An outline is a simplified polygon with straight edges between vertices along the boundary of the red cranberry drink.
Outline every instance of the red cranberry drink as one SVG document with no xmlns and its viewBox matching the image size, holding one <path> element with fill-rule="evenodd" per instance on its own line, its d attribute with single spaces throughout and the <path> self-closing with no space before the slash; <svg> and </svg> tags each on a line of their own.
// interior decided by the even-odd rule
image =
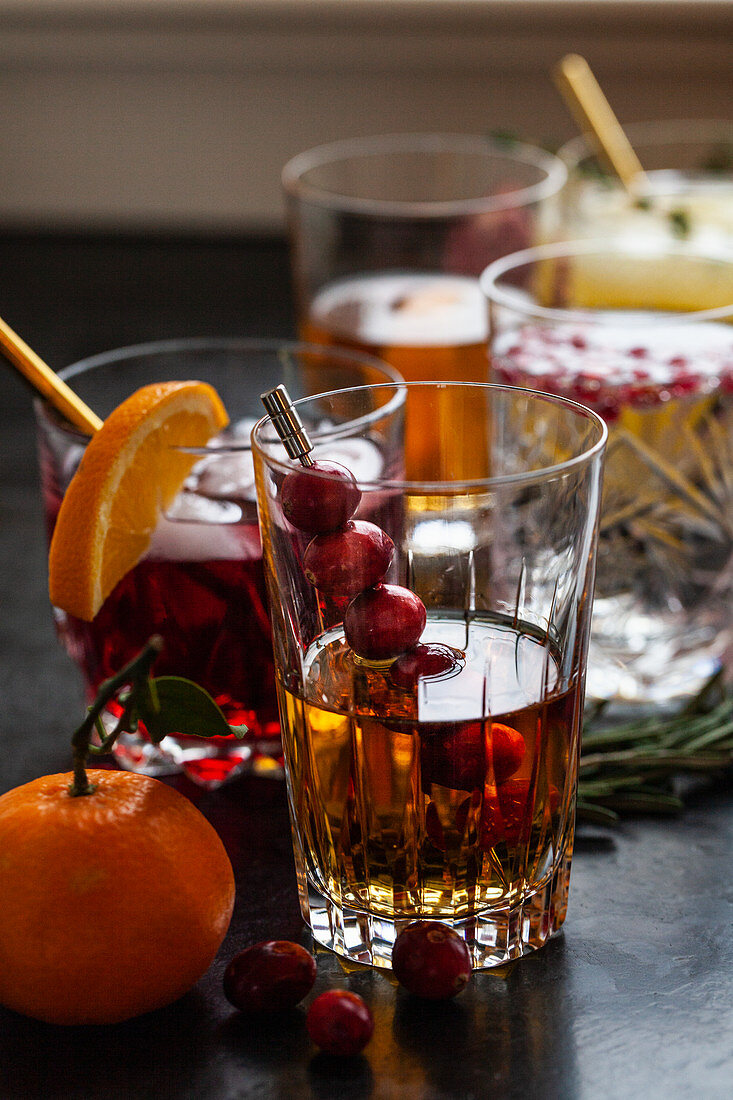
<svg viewBox="0 0 733 1100">
<path fill-rule="evenodd" d="M 184 770 L 197 782 L 214 787 L 245 769 L 273 776 L 283 775 L 270 623 L 265 586 L 249 432 L 260 412 L 260 393 L 274 379 L 282 378 L 300 394 L 377 382 L 393 382 L 399 376 L 379 362 L 350 352 L 296 344 L 224 339 L 161 342 L 110 352 L 72 366 L 62 373 L 74 390 L 102 417 L 138 388 L 151 382 L 195 377 L 212 383 L 229 412 L 230 426 L 203 449 L 183 488 L 151 536 L 145 555 L 119 582 L 90 623 L 54 611 L 58 632 L 82 673 L 90 698 L 101 682 L 135 656 L 153 633 L 161 635 L 164 643 L 154 674 L 182 676 L 203 686 L 219 704 L 230 724 L 244 729 L 244 736 L 215 739 L 173 736 L 154 746 L 143 731 L 118 739 L 116 755 L 122 766 L 154 774 Z M 43 494 L 50 536 L 62 497 L 84 453 L 86 439 L 40 403 L 37 415 Z M 337 432 L 323 448 L 322 460 L 347 462 L 360 478 L 380 476 L 383 454 L 371 439 L 340 440 Z M 327 432 L 329 425 L 320 417 L 316 426 Z"/>
<path fill-rule="evenodd" d="M 264 581 L 251 452 L 246 444 L 253 421 L 242 421 L 217 439 L 221 449 L 238 442 L 243 449 L 211 454 L 195 467 L 169 512 L 161 520 L 144 559 L 123 577 L 90 623 L 56 610 L 56 624 L 65 644 L 83 671 L 90 700 L 102 682 L 130 661 L 154 633 L 163 637 L 164 646 L 155 668 L 155 675 L 177 675 L 197 682 L 213 696 L 231 725 L 247 727 L 245 738 L 168 738 L 156 752 L 161 772 L 179 764 L 199 784 L 216 787 L 244 764 L 256 764 L 259 770 L 271 774 L 282 756 L 272 651 L 272 636 Z M 351 467 L 367 479 L 382 469 L 378 452 L 366 440 L 349 444 L 330 443 L 329 455 L 348 460 Z M 134 770 L 148 762 L 151 746 L 138 737 L 123 735 L 116 751 L 119 760 Z M 60 501 L 49 476 L 44 481 L 49 537 Z"/>
<path fill-rule="evenodd" d="M 163 637 L 164 646 L 154 674 L 180 676 L 196 681 L 216 699 L 230 724 L 247 727 L 247 738 L 243 739 L 167 738 L 156 757 L 161 771 L 183 764 L 192 777 L 206 785 L 216 785 L 257 753 L 267 753 L 267 760 L 280 756 L 280 733 L 275 691 L 271 635 L 267 606 L 250 454 L 246 452 L 218 458 L 214 456 L 195 469 L 170 512 L 160 521 L 145 558 L 121 579 L 90 623 L 56 611 L 56 624 L 62 639 L 83 672 L 88 696 L 93 699 L 100 684 L 131 660 L 153 633 Z M 45 503 L 50 537 L 60 500 L 51 470 L 51 457 L 40 442 Z M 122 736 L 117 758 L 133 769 L 145 766 L 152 748 L 138 737 Z M 240 439 L 246 438 L 246 427 L 240 426 Z"/>
<path fill-rule="evenodd" d="M 450 408 L 483 419 L 484 436 L 496 441 L 491 474 L 480 481 L 412 482 L 356 479 L 358 496 L 344 473 L 287 465 L 264 420 L 252 436 L 275 645 L 276 677 L 302 910 L 317 940 L 354 959 L 389 967 L 393 943 L 403 926 L 418 919 L 446 921 L 465 940 L 474 966 L 491 966 L 538 948 L 563 925 L 567 904 L 595 530 L 605 429 L 600 418 L 567 402 L 504 387 L 454 386 Z M 551 474 L 538 467 L 530 425 L 545 414 L 563 445 L 548 458 Z M 412 395 L 434 415 L 434 397 L 445 385 L 413 383 L 400 387 L 409 423 Z M 460 447 L 465 423 L 458 415 L 452 432 L 440 436 L 447 470 Z M 557 473 L 575 448 L 576 460 L 564 474 Z M 299 489 L 309 504 L 298 508 L 293 499 Z"/>
</svg>

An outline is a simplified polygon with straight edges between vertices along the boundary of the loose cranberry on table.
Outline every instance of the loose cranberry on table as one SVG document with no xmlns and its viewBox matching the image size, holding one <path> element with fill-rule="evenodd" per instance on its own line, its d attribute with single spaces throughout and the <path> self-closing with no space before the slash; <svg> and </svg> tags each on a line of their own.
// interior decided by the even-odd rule
<svg viewBox="0 0 733 1100">
<path fill-rule="evenodd" d="M 318 535 L 307 546 L 303 558 L 303 568 L 307 580 L 324 594 L 334 597 L 351 597 L 376 584 L 385 576 L 394 554 L 394 542 L 379 526 L 367 521 L 354 520 L 346 523 L 340 530 Z"/>
<path fill-rule="evenodd" d="M 315 959 L 304 947 L 289 941 L 263 941 L 248 948 L 231 959 L 225 971 L 223 982 L 225 996 L 234 1007 L 246 1012 L 269 1013 L 286 1010 L 295 1006 L 311 989 L 315 981 L 317 969 Z"/>
<path fill-rule="evenodd" d="M 417 643 L 425 627 L 427 618 L 425 606 L 417 595 L 404 587 L 380 583 L 359 593 L 348 606 L 344 618 L 344 628 L 346 641 L 356 654 L 365 660 L 382 661 L 398 657 Z"/>
<path fill-rule="evenodd" d="M 286 475 L 280 490 L 281 503 L 285 516 L 294 527 L 312 534 L 323 533 L 337 529 L 351 519 L 357 508 L 361 498 L 361 493 L 350 470 L 338 463 L 317 460 L 312 466 L 295 469 Z"/>
<path fill-rule="evenodd" d="M 357 1055 L 371 1039 L 374 1028 L 374 1022 L 371 1012 L 361 997 L 349 991 L 333 989 L 320 994 L 312 1003 L 306 1016 L 306 1026 L 311 1039 L 322 1050 L 331 1054 L 345 1056 Z"/>
<path fill-rule="evenodd" d="M 465 941 L 451 928 L 439 922 L 422 920 L 411 923 L 399 934 L 393 946 L 392 965 L 395 977 L 408 991 L 418 996 L 430 999 L 445 999 L 455 996 L 463 990 L 468 982 L 472 967 L 469 951 Z"/>
</svg>

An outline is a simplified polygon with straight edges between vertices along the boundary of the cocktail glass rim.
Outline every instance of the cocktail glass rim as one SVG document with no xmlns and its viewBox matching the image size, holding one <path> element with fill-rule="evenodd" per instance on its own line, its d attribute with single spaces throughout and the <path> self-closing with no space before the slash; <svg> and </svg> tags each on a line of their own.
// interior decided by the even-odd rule
<svg viewBox="0 0 733 1100">
<path fill-rule="evenodd" d="M 373 135 L 321 144 L 291 158 L 282 169 L 282 185 L 286 194 L 341 211 L 383 217 L 436 219 L 525 207 L 551 197 L 561 189 L 567 178 L 567 169 L 557 156 L 537 146 L 514 140 L 504 140 L 481 134 L 405 132 Z M 446 200 L 385 200 L 346 195 L 310 184 L 303 179 L 305 173 L 320 165 L 348 160 L 355 156 L 372 156 L 397 153 L 434 153 L 451 149 L 484 154 L 533 166 L 545 175 L 536 183 L 503 194 Z"/>
<path fill-rule="evenodd" d="M 292 403 L 297 408 L 313 400 L 394 388 L 406 396 L 409 390 L 428 387 L 443 390 L 462 388 L 483 392 L 500 392 L 540 401 L 546 404 L 559 406 L 576 413 L 596 427 L 598 436 L 578 454 L 537 469 L 474 479 L 440 480 L 378 479 L 374 481 L 359 479 L 360 488 L 410 493 L 418 490 L 423 493 L 449 493 L 454 495 L 464 490 L 468 493 L 481 487 L 488 491 L 506 486 L 529 485 L 548 480 L 583 464 L 590 465 L 605 448 L 608 436 L 608 429 L 603 418 L 587 407 L 571 399 L 538 391 L 493 383 L 467 382 L 408 381 L 395 384 L 388 383 L 347 388 L 300 399 Z M 272 454 L 271 447 L 280 443 L 276 434 L 262 441 L 262 433 L 267 426 L 272 424 L 272 417 L 264 414 L 252 428 L 251 437 L 252 449 L 266 465 L 279 473 L 286 474 L 293 469 L 293 461 L 278 458 Z M 376 416 L 384 416 L 386 405 L 375 411 Z M 319 472 L 316 476 L 329 480 L 331 475 Z M 348 421 L 349 434 L 356 421 Z"/>
<path fill-rule="evenodd" d="M 57 375 L 73 387 L 73 379 L 78 375 L 100 367 L 106 367 L 132 359 L 165 354 L 182 354 L 189 351 L 219 351 L 235 353 L 239 351 L 257 354 L 315 354 L 347 360 L 378 370 L 393 380 L 383 385 L 401 387 L 403 377 L 390 365 L 378 358 L 358 350 L 336 345 L 324 345 L 282 338 L 192 337 L 155 340 L 111 349 L 76 361 L 60 369 Z M 34 404 L 37 416 L 42 417 L 75 443 L 86 444 L 90 437 L 66 421 L 41 397 L 35 397 Z M 176 449 L 189 453 L 204 456 L 220 456 L 251 451 L 250 435 L 243 435 L 240 442 L 211 442 L 205 446 L 192 448 L 182 447 Z M 386 409 L 380 408 L 364 415 L 357 425 L 366 426 L 373 417 L 384 415 Z M 334 431 L 322 437 L 332 439 L 344 432 Z M 399 391 L 394 400 L 400 401 Z"/>
<path fill-rule="evenodd" d="M 542 306 L 531 299 L 527 291 L 512 285 L 500 286 L 497 281 L 510 270 L 538 261 L 596 253 L 611 257 L 615 255 L 641 259 L 654 259 L 671 256 L 682 260 L 686 258 L 730 267 L 731 263 L 724 256 L 711 255 L 702 250 L 682 244 L 642 242 L 637 246 L 617 243 L 603 238 L 555 241 L 512 253 L 493 261 L 479 276 L 480 287 L 487 301 L 538 320 L 601 325 L 610 313 L 623 314 L 624 325 L 649 325 L 649 312 L 654 312 L 654 323 L 694 324 L 706 321 L 729 320 L 733 314 L 733 303 L 709 309 L 674 312 L 640 310 L 637 314 L 632 309 L 615 310 L 593 307 L 562 308 Z"/>
<path fill-rule="evenodd" d="M 719 141 L 733 141 L 733 120 L 708 118 L 701 119 L 679 118 L 680 119 L 646 120 L 624 124 L 624 130 L 636 152 L 646 147 L 662 147 L 669 144 L 704 144 Z M 569 176 L 583 161 L 598 156 L 589 134 L 579 134 L 565 142 L 557 151 L 558 158 L 567 166 Z M 683 176 L 690 172 L 690 168 L 680 168 L 670 163 L 665 170 L 677 169 Z M 709 174 L 703 167 L 695 171 L 701 175 Z"/>
</svg>

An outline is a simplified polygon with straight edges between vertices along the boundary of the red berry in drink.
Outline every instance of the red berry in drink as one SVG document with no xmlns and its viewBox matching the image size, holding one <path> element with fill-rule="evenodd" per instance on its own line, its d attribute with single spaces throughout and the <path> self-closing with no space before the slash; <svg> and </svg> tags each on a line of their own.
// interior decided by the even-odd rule
<svg viewBox="0 0 733 1100">
<path fill-rule="evenodd" d="M 461 654 L 447 646 L 439 643 L 419 643 L 399 657 L 391 667 L 390 675 L 394 683 L 405 691 L 414 692 L 421 678 L 441 676 L 458 669 L 461 663 Z"/>
<path fill-rule="evenodd" d="M 425 628 L 427 616 L 425 606 L 416 594 L 401 586 L 385 584 L 377 584 L 356 596 L 347 607 L 344 619 L 344 627 L 346 640 L 356 654 L 366 660 L 381 661 L 397 657 L 416 644 Z"/>
<path fill-rule="evenodd" d="M 446 842 L 443 828 L 438 811 L 434 802 L 430 801 L 427 806 L 425 813 L 425 829 L 429 839 L 435 848 L 442 852 L 446 852 Z"/>
<path fill-rule="evenodd" d="M 520 768 L 525 752 L 525 743 L 521 733 L 512 727 L 499 723 L 491 723 L 491 748 L 494 774 L 497 784 L 502 784 Z"/>
<path fill-rule="evenodd" d="M 522 843 L 526 844 L 529 839 L 532 822 L 532 806 L 528 804 L 530 784 L 527 778 L 509 781 L 486 793 L 482 810 L 480 833 L 480 845 L 486 850 L 502 843 L 510 847 L 515 847 Z"/>
<path fill-rule="evenodd" d="M 333 989 L 320 994 L 312 1003 L 306 1016 L 306 1026 L 311 1039 L 322 1050 L 334 1055 L 349 1056 L 358 1054 L 366 1045 L 373 1034 L 374 1022 L 371 1012 L 361 997 L 349 991 Z"/>
<path fill-rule="evenodd" d="M 486 748 L 483 722 L 477 721 L 458 724 L 424 723 L 420 726 L 422 783 L 425 789 L 429 791 L 432 784 L 455 790 L 471 791 L 484 785 L 486 773 Z"/>
<path fill-rule="evenodd" d="M 232 958 L 225 971 L 223 982 L 225 996 L 234 1007 L 243 1011 L 257 1013 L 271 1013 L 292 1008 L 311 990 L 316 978 L 316 961 L 304 947 L 289 941 L 263 941 L 248 948 Z"/>
<path fill-rule="evenodd" d="M 534 804 L 534 798 L 530 798 L 530 780 L 523 778 L 509 780 L 499 785 L 494 791 L 486 793 L 482 809 L 480 841 L 482 849 L 487 850 L 501 843 L 511 847 L 516 847 L 529 841 L 532 824 L 538 808 Z M 560 798 L 558 789 L 552 784 L 549 789 L 548 800 L 550 813 L 554 814 L 558 807 Z"/>
<path fill-rule="evenodd" d="M 389 536 L 379 527 L 367 521 L 356 520 L 347 522 L 342 529 L 317 536 L 307 546 L 303 558 L 304 573 L 308 581 L 326 595 L 334 597 L 350 597 L 378 583 L 386 574 L 394 554 L 394 544 Z"/>
<path fill-rule="evenodd" d="M 525 752 L 525 742 L 518 730 L 500 723 L 490 723 L 490 740 L 487 745 L 487 721 L 462 722 L 459 726 L 436 723 L 424 723 L 421 728 L 421 760 L 423 783 L 427 790 L 432 783 L 455 790 L 471 791 L 483 787 L 489 773 L 489 752 L 496 783 L 501 784 L 520 768 Z"/>
<path fill-rule="evenodd" d="M 361 493 L 350 470 L 338 463 L 319 461 L 307 468 L 298 468 L 287 474 L 283 481 L 280 491 L 281 506 L 286 517 L 293 526 L 308 533 L 317 534 L 334 530 L 346 523 L 356 511 L 361 498 Z"/>
<path fill-rule="evenodd" d="M 439 922 L 422 920 L 411 923 L 399 935 L 395 941 L 392 953 L 392 966 L 395 977 L 407 990 L 418 996 L 431 999 L 444 999 L 455 996 L 463 990 L 468 982 L 472 967 L 470 956 L 466 943 L 454 930 Z"/>
</svg>

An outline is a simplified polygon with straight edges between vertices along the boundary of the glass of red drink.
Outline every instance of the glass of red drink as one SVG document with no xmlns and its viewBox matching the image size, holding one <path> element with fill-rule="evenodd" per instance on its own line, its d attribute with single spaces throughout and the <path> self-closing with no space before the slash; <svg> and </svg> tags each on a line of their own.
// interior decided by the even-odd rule
<svg viewBox="0 0 733 1100">
<path fill-rule="evenodd" d="M 349 439 L 362 439 L 359 417 L 380 400 L 379 416 L 370 422 L 370 436 L 397 458 L 412 420 L 427 414 L 445 429 L 435 433 L 440 480 L 405 480 L 398 460 L 375 479 L 340 475 L 289 460 L 268 416 L 254 428 L 252 440 L 273 630 L 276 676 L 301 907 L 317 941 L 357 961 L 389 967 L 394 940 L 404 926 L 419 917 L 445 921 L 466 938 L 475 967 L 495 966 L 542 946 L 565 922 L 572 853 L 578 756 L 606 427 L 595 413 L 565 399 L 486 384 L 411 383 L 401 386 L 364 387 L 295 403 L 307 431 L 337 410 L 350 422 Z M 463 440 L 481 424 L 483 470 L 471 480 L 458 475 Z"/>
<path fill-rule="evenodd" d="M 660 244 L 641 237 L 632 242 L 601 240 L 560 242 L 504 258 L 489 267 L 481 280 L 490 306 L 490 347 L 493 377 L 502 383 L 534 388 L 572 398 L 598 411 L 608 423 L 609 435 L 587 694 L 618 711 L 679 709 L 721 668 L 732 640 L 733 572 L 733 499 L 730 474 L 733 458 L 733 260 L 681 245 Z"/>
<path fill-rule="evenodd" d="M 121 736 L 114 749 L 121 766 L 153 775 L 184 770 L 196 782 L 213 788 L 245 770 L 276 776 L 282 775 L 280 733 L 249 433 L 261 410 L 260 393 L 276 379 L 302 396 L 338 387 L 400 379 L 394 371 L 366 355 L 293 343 L 228 339 L 159 341 L 121 349 L 83 360 L 58 373 L 102 419 L 138 387 L 156 381 L 195 379 L 211 383 L 219 392 L 230 418 L 230 426 L 204 449 L 176 501 L 160 521 L 145 557 L 121 579 L 92 622 L 84 622 L 54 608 L 55 626 L 64 645 L 81 670 L 90 699 L 102 681 L 121 669 L 155 633 L 162 635 L 165 648 L 155 664 L 155 675 L 178 675 L 199 683 L 216 699 L 231 725 L 246 726 L 246 737 L 208 739 L 169 737 L 156 747 L 142 733 Z M 64 493 L 83 455 L 86 439 L 40 398 L 35 404 L 42 489 L 49 537 Z M 374 458 L 366 446 L 356 455 L 351 447 L 347 459 L 372 471 Z M 342 447 L 335 438 L 330 442 L 334 458 L 342 453 Z"/>
<path fill-rule="evenodd" d="M 536 243 L 551 231 L 543 222 L 550 211 L 548 201 L 566 181 L 566 168 L 557 158 L 540 149 L 512 140 L 478 135 L 425 133 L 380 135 L 328 144 L 298 155 L 285 166 L 282 177 L 289 218 L 293 277 L 301 337 L 319 343 L 335 343 L 368 351 L 393 365 L 406 380 L 488 381 L 486 308 L 477 279 L 491 260 Z M 436 477 L 436 454 L 429 431 L 411 428 L 407 454 L 411 477 Z M 461 452 L 463 475 L 470 478 L 482 463 L 468 444 Z"/>
</svg>

